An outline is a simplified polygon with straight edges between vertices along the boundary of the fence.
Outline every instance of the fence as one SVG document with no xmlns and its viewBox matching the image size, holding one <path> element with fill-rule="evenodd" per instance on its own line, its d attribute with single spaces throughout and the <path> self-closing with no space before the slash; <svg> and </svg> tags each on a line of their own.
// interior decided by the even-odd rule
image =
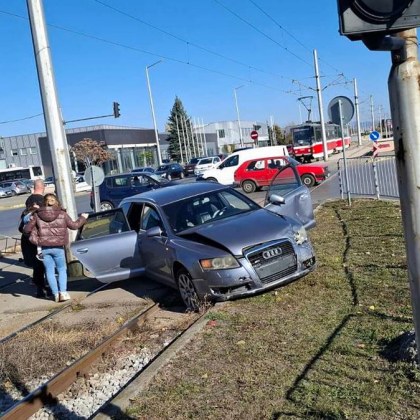
<svg viewBox="0 0 420 420">
<path fill-rule="evenodd" d="M 372 196 L 376 196 L 378 199 L 382 197 L 391 198 L 399 198 L 399 193 L 397 176 L 396 172 L 395 155 L 383 155 L 375 158 L 369 157 L 346 158 L 349 189 L 347 189 L 346 179 L 344 165 L 344 159 L 338 160 L 338 172 L 341 198 L 343 199 L 345 194 L 349 191 L 350 195 Z"/>
<path fill-rule="evenodd" d="M 0 235 L 0 255 L 4 255 L 9 253 L 13 253 L 20 252 L 21 246 L 21 240 L 20 236 L 18 237 L 13 237 L 2 235 Z"/>
</svg>

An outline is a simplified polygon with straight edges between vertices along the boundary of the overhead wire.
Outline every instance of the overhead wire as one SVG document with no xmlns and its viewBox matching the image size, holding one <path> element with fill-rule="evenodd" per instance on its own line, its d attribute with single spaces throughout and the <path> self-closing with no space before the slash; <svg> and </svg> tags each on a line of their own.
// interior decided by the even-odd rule
<svg viewBox="0 0 420 420">
<path fill-rule="evenodd" d="M 133 51 L 138 52 L 156 57 L 165 60 L 181 64 L 183 64 L 212 73 L 231 78 L 240 81 L 267 88 L 273 90 L 288 94 L 293 94 L 293 92 L 282 89 L 253 80 L 231 74 L 218 70 L 213 69 L 187 61 L 145 50 L 140 48 L 134 47 L 114 41 L 99 37 L 98 36 L 75 30 L 61 26 L 49 23 L 47 26 L 55 29 L 74 34 L 101 42 Z M 22 19 L 28 20 L 28 18 L 17 14 L 0 10 L 1 13 Z"/>
</svg>

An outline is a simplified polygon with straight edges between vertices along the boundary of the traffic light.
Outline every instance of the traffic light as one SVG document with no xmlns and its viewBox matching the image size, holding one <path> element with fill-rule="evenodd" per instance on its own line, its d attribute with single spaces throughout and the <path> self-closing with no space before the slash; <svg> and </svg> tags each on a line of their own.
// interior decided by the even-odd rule
<svg viewBox="0 0 420 420">
<path fill-rule="evenodd" d="M 113 110 L 114 118 L 116 118 L 120 117 L 120 106 L 118 102 L 113 102 Z"/>
<path fill-rule="evenodd" d="M 340 33 L 347 36 L 352 40 L 359 40 L 365 38 L 367 34 L 373 34 L 385 36 L 396 32 L 420 26 L 420 0 L 338 0 L 338 8 L 340 24 Z"/>
</svg>

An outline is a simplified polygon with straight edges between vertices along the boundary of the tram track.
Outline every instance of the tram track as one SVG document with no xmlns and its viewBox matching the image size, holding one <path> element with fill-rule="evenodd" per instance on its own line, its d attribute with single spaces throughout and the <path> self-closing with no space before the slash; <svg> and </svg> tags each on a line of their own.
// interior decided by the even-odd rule
<svg viewBox="0 0 420 420">
<path fill-rule="evenodd" d="M 83 389 L 93 389 L 93 385 L 85 385 L 93 376 L 95 384 L 99 382 L 101 378 L 116 377 L 117 373 L 112 373 L 113 362 L 105 370 L 111 369 L 111 373 L 101 373 L 100 368 L 95 374 L 95 365 L 102 362 L 107 355 L 116 357 L 114 353 L 119 355 L 127 353 L 128 360 L 133 360 L 136 356 L 129 347 L 133 347 L 133 343 L 137 343 L 142 350 L 149 349 L 150 355 L 142 360 L 140 364 L 129 372 L 129 377 L 124 378 L 124 382 L 131 382 L 160 358 L 172 350 L 184 335 L 205 314 L 204 310 L 199 313 L 187 313 L 179 311 L 179 307 L 171 308 L 162 308 L 155 303 L 142 310 L 127 321 L 115 332 L 90 351 L 37 388 L 4 412 L 1 418 L 5 420 L 30 417 L 42 409 L 53 415 L 68 418 L 90 417 L 96 414 L 107 411 L 111 407 L 115 407 L 113 397 L 126 387 L 126 383 L 121 383 L 107 396 L 101 383 L 100 391 L 94 391 L 103 394 L 101 402 L 91 406 L 89 413 L 76 413 L 77 410 L 69 408 L 69 400 L 76 392 L 77 386 L 75 385 L 79 380 Z M 127 370 L 126 366 L 131 362 L 125 362 L 122 356 L 117 358 L 119 363 Z M 70 392 L 65 393 L 71 387 L 76 387 Z M 36 415 L 32 418 L 43 418 Z M 81 399 L 76 396 L 76 401 Z"/>
</svg>

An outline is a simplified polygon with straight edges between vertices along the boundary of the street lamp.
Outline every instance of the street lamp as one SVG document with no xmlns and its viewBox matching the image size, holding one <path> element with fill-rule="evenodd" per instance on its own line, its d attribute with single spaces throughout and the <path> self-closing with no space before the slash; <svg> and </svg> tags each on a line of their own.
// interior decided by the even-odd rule
<svg viewBox="0 0 420 420">
<path fill-rule="evenodd" d="M 240 146 L 243 147 L 243 140 L 241 130 L 241 126 L 239 110 L 236 91 L 244 86 L 245 85 L 241 85 L 241 86 L 234 88 L 234 95 L 236 107 L 237 115 L 238 126 L 239 132 Z"/>
<path fill-rule="evenodd" d="M 153 121 L 155 134 L 155 138 L 157 149 L 158 160 L 159 166 L 162 165 L 162 161 L 159 142 L 158 133 L 155 115 L 154 107 L 151 89 L 149 77 L 148 69 L 162 62 L 164 60 L 160 60 L 146 67 L 145 72 L 146 70 L 146 77 L 148 88 L 151 110 Z"/>
</svg>

